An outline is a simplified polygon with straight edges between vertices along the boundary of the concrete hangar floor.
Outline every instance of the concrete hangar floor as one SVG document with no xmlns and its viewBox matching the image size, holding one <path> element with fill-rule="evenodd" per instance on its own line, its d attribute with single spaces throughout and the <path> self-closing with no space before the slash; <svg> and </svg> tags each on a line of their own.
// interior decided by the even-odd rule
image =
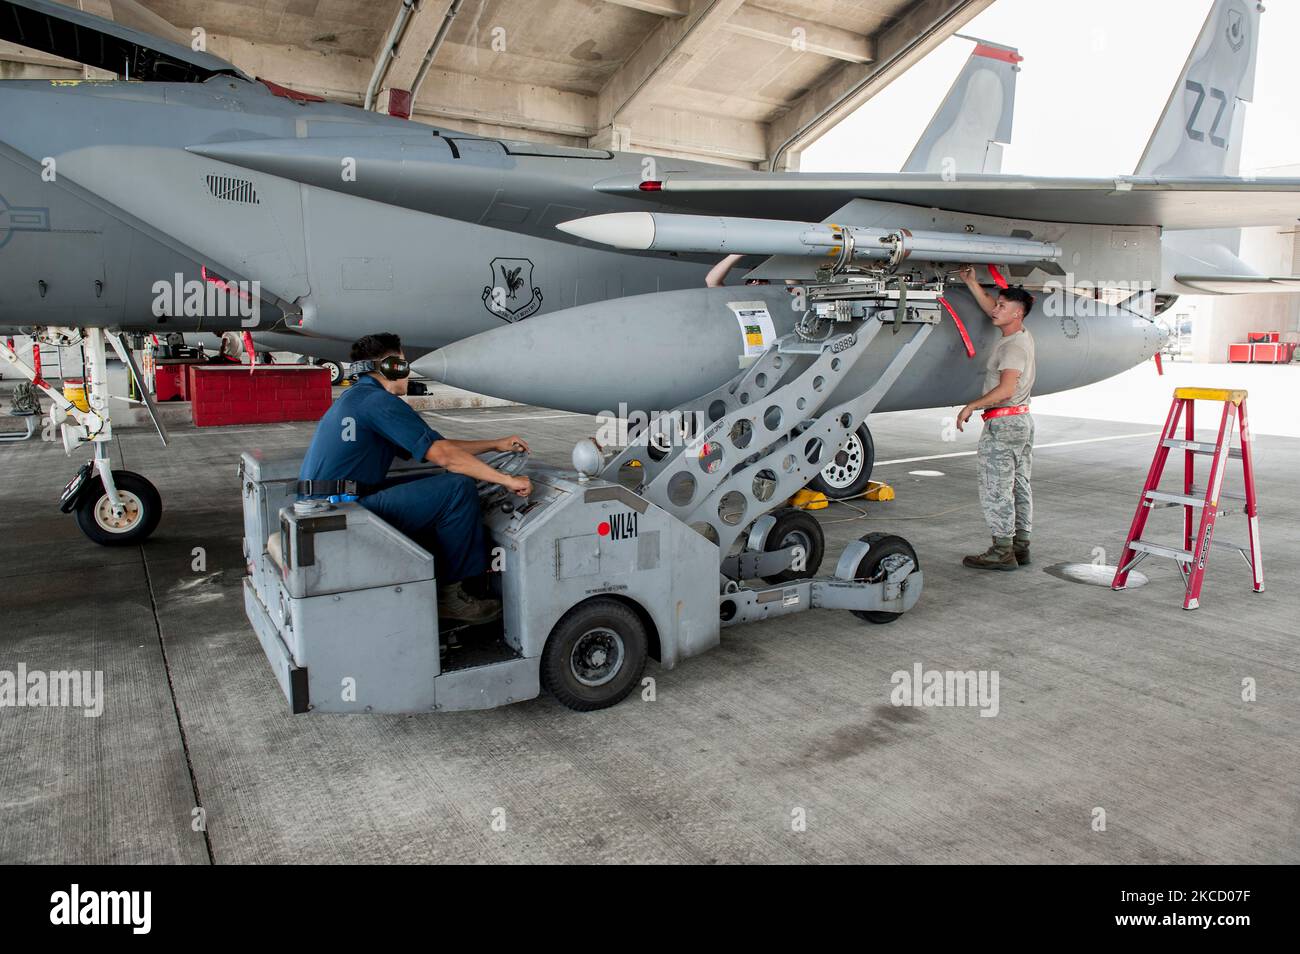
<svg viewBox="0 0 1300 954">
<path fill-rule="evenodd" d="M 1300 750 L 1293 586 L 1300 570 L 1294 475 L 1300 464 L 1300 438 L 1261 431 L 1257 467 L 1269 591 L 1253 595 L 1246 566 L 1230 553 L 1212 560 L 1199 611 L 1179 610 L 1180 580 L 1172 563 L 1146 562 L 1149 585 L 1121 594 L 1064 581 L 1043 570 L 1120 548 L 1172 383 L 1144 367 L 1129 373 L 1153 378 L 1155 422 L 1063 416 L 1064 407 L 1041 401 L 1034 478 L 1038 515 L 1033 566 L 1005 575 L 963 569 L 958 559 L 985 538 L 975 492 L 973 433 L 945 442 L 938 410 L 873 416 L 881 476 L 898 488 L 897 500 L 819 512 L 831 549 L 873 528 L 907 535 L 928 575 L 921 603 L 892 626 L 865 626 L 845 612 L 817 611 L 725 631 L 721 647 L 667 672 L 649 664 L 657 692 L 596 713 L 573 713 L 548 696 L 490 711 L 404 716 L 291 715 L 243 613 L 240 499 L 235 474 L 239 452 L 252 447 L 305 448 L 311 424 L 197 430 L 175 426 L 170 451 L 148 429 L 120 430 L 113 453 L 158 482 L 168 510 L 146 546 L 115 550 L 91 546 L 50 497 L 71 466 L 56 443 L 0 445 L 0 478 L 7 490 L 0 563 L 5 599 L 0 668 L 104 670 L 104 712 L 94 720 L 71 708 L 23 708 L 0 713 L 0 862 L 368 862 L 1291 862 L 1299 860 L 1294 770 Z M 437 429 L 463 438 L 525 432 L 542 459 L 561 466 L 592 419 L 525 407 L 428 412 Z M 997 671 L 1001 690 L 995 718 L 975 708 L 893 706 L 891 676 L 922 669 Z M 1256 701 L 1243 701 L 1243 679 L 1255 680 Z M 195 807 L 205 810 L 206 832 L 193 829 Z M 206 549 L 206 569 L 192 569 L 197 546 Z M 1094 830 L 1095 809 L 1105 810 L 1106 831 Z M 1223 536 L 1240 529 L 1223 517 Z"/>
</svg>

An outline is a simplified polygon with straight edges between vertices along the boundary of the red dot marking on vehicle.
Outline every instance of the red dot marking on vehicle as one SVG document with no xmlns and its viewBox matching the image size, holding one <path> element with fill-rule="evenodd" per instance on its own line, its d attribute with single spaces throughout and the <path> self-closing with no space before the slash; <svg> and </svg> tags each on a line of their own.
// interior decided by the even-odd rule
<svg viewBox="0 0 1300 954">
<path fill-rule="evenodd" d="M 601 522 L 598 526 L 597 531 L 599 535 L 604 536 L 608 535 L 610 532 L 610 524 L 607 522 Z"/>
</svg>

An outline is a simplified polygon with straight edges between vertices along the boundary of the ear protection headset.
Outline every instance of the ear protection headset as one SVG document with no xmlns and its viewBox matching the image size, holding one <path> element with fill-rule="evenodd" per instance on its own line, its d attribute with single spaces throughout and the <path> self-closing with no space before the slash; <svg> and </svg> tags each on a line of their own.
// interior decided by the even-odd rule
<svg viewBox="0 0 1300 954">
<path fill-rule="evenodd" d="M 378 372 L 389 380 L 398 380 L 408 377 L 410 373 L 410 365 L 407 360 L 397 355 L 390 355 L 378 360 L 362 360 L 351 363 L 351 376 L 355 378 L 367 372 Z"/>
</svg>

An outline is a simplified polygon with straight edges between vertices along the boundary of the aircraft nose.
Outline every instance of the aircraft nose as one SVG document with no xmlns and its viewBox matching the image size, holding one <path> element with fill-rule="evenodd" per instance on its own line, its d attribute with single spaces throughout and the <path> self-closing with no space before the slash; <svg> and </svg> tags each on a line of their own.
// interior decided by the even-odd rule
<svg viewBox="0 0 1300 954">
<path fill-rule="evenodd" d="M 1151 327 L 1148 332 L 1147 348 L 1152 356 L 1164 350 L 1169 343 L 1173 336 L 1173 330 L 1169 323 L 1159 318 L 1155 318 L 1150 321 Z"/>
<path fill-rule="evenodd" d="M 1158 319 L 1157 323 L 1161 333 L 1159 350 L 1164 350 L 1174 338 L 1174 330 L 1171 322 Z"/>
</svg>

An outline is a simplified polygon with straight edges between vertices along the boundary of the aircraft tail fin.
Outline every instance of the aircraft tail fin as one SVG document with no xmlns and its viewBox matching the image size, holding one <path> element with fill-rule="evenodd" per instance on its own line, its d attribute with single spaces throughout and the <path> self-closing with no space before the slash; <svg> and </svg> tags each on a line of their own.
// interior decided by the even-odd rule
<svg viewBox="0 0 1300 954">
<path fill-rule="evenodd" d="M 1137 167 L 1135 175 L 1188 177 L 1237 176 L 1239 170 L 1241 137 L 1245 111 L 1240 104 L 1252 100 L 1262 5 L 1252 0 L 1215 0 Z"/>
<path fill-rule="evenodd" d="M 997 173 L 1001 171 L 1002 145 L 1011 139 L 1018 63 L 1023 59 L 1014 48 L 969 37 L 962 38 L 975 40 L 976 46 L 908 158 L 901 171 L 946 174 Z"/>
</svg>

